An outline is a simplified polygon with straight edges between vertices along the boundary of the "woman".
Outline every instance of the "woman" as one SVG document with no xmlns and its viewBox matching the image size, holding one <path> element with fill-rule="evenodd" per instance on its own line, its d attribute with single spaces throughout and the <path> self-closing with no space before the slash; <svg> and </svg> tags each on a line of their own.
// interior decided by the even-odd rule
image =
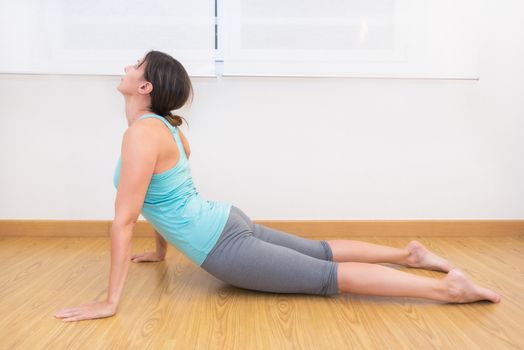
<svg viewBox="0 0 524 350">
<path fill-rule="evenodd" d="M 178 126 L 182 124 L 181 117 L 172 115 L 170 111 L 181 108 L 192 94 L 192 85 L 184 67 L 169 55 L 156 51 L 151 51 L 134 65 L 125 67 L 125 74 L 118 87 L 125 99 L 125 110 L 129 127 L 124 134 L 121 155 L 116 168 L 114 180 L 117 190 L 114 219 L 111 228 L 111 263 L 108 294 L 105 301 L 95 301 L 73 308 L 63 309 L 54 315 L 66 321 L 107 317 L 116 313 L 130 262 L 159 261 L 164 259 L 168 242 L 174 245 L 191 260 L 217 278 L 238 287 L 269 292 L 329 295 L 346 292 L 373 295 L 415 297 L 447 302 L 462 303 L 484 300 L 499 302 L 501 297 L 493 291 L 475 285 L 448 261 L 430 252 L 420 242 L 412 241 L 402 249 L 349 240 L 310 240 L 256 224 L 236 206 L 221 202 L 204 200 L 195 189 L 191 176 L 188 160 L 190 149 L 187 140 Z M 131 255 L 131 238 L 134 225 L 140 213 L 154 226 L 156 235 L 157 251 Z M 391 263 L 446 272 L 446 277 L 441 279 L 418 276 L 373 263 Z"/>
</svg>

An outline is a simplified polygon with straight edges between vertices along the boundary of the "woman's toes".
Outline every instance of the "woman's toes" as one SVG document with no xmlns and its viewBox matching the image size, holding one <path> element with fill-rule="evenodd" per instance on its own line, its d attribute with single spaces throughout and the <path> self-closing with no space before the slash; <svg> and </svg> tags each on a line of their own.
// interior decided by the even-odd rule
<svg viewBox="0 0 524 350">
<path fill-rule="evenodd" d="M 444 279 L 447 285 L 448 291 L 449 301 L 455 303 L 466 303 L 484 300 L 488 300 L 496 303 L 500 302 L 501 298 L 498 294 L 488 289 L 476 285 L 467 278 L 463 272 L 455 268 L 449 272 L 445 279 Z"/>
</svg>

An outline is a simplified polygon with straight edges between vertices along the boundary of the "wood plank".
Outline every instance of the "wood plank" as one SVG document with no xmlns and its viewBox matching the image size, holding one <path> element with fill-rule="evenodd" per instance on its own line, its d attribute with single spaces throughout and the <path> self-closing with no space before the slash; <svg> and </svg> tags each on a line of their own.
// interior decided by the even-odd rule
<svg viewBox="0 0 524 350">
<path fill-rule="evenodd" d="M 0 319 L 0 337 L 4 349 L 21 349 L 75 348 L 82 349 L 136 348 L 157 349 L 167 348 L 194 349 L 344 349 L 353 348 L 376 349 L 422 349 L 524 348 L 524 238 L 520 236 L 506 237 L 421 237 L 420 241 L 458 266 L 476 282 L 501 293 L 503 298 L 500 304 L 483 302 L 461 305 L 448 304 L 412 298 L 394 298 L 344 294 L 327 297 L 298 294 L 265 293 L 233 287 L 215 278 L 194 264 L 174 248 L 170 246 L 165 262 L 132 264 L 117 315 L 105 319 L 66 323 L 52 317 L 53 311 L 105 296 L 109 271 L 109 239 L 105 237 L 14 237 L 0 238 L 0 312 L 4 317 Z M 363 241 L 402 247 L 414 237 L 366 237 Z M 154 238 L 134 237 L 133 251 L 154 250 Z M 444 273 L 414 269 L 384 264 L 417 275 L 442 278 Z"/>
</svg>

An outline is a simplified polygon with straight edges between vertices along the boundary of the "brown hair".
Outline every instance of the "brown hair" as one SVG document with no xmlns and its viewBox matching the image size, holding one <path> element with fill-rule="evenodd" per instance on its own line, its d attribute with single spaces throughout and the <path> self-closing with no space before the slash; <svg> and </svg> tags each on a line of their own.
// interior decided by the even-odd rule
<svg viewBox="0 0 524 350">
<path fill-rule="evenodd" d="M 185 118 L 171 113 L 172 110 L 178 109 L 185 105 L 191 95 L 191 103 L 193 98 L 193 89 L 190 78 L 182 64 L 171 56 L 162 52 L 152 50 L 146 54 L 143 61 L 146 65 L 144 75 L 144 79 L 152 83 L 153 89 L 150 94 L 151 100 L 150 110 L 154 113 L 165 117 L 172 126 L 178 126 L 182 124 L 182 118 L 188 124 Z"/>
</svg>

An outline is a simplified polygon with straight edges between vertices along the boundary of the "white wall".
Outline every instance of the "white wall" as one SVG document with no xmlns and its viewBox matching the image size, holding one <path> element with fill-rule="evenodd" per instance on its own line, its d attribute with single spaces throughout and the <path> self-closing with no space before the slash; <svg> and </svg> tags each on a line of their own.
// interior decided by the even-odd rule
<svg viewBox="0 0 524 350">
<path fill-rule="evenodd" d="M 204 198 L 229 202 L 241 208 L 254 219 L 524 219 L 524 23 L 521 19 L 523 5 L 516 1 L 486 2 L 481 37 L 480 81 L 466 81 L 302 78 L 194 78 L 195 97 L 193 105 L 180 111 L 191 127 L 182 126 L 192 147 L 191 164 L 195 185 Z M 120 77 L 41 76 L 1 75 L 0 83 L 0 219 L 113 219 L 115 190 L 112 183 L 114 168 L 119 154 L 122 135 L 126 127 L 122 98 L 116 89 Z"/>
</svg>

